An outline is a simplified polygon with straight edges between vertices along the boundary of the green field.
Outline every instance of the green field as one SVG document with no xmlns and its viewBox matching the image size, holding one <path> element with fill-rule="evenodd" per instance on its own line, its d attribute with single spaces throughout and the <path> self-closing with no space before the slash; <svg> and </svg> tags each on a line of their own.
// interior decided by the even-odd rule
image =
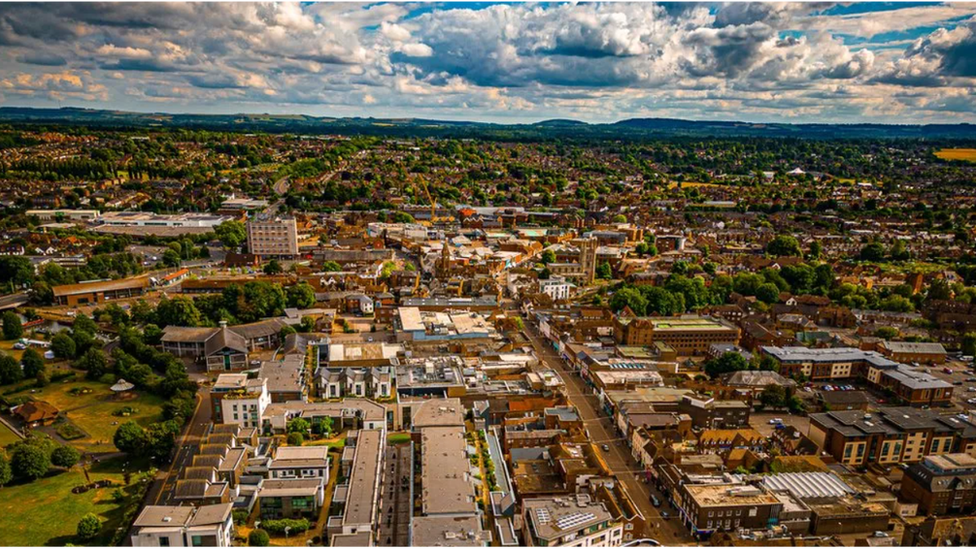
<svg viewBox="0 0 976 549">
<path fill-rule="evenodd" d="M 111 452 L 116 450 L 111 440 L 119 424 L 133 420 L 145 427 L 160 419 L 165 400 L 155 395 L 140 392 L 136 398 L 121 401 L 115 399 L 107 384 L 98 381 L 73 380 L 66 382 L 55 382 L 41 389 L 28 388 L 12 396 L 29 396 L 33 399 L 48 402 L 65 414 L 68 420 L 89 436 L 70 441 L 70 444 L 83 451 L 96 452 Z M 115 416 L 113 413 L 127 406 L 137 409 L 136 413 L 127 417 Z M 72 394 L 72 390 L 90 389 L 90 392 Z"/>
<path fill-rule="evenodd" d="M 74 538 L 77 522 L 87 513 L 91 512 L 99 516 L 103 522 L 101 534 L 89 545 L 109 545 L 115 530 L 121 524 L 123 509 L 113 498 L 114 487 L 92 490 L 82 494 L 71 493 L 73 487 L 85 484 L 85 476 L 79 465 L 69 470 L 28 483 L 11 485 L 0 489 L 3 496 L 0 502 L 0 531 L 4 546 L 32 546 L 76 544 L 81 543 Z M 90 471 L 91 481 L 110 479 L 121 485 L 123 481 L 122 465 L 124 457 L 95 465 Z M 135 485 L 126 487 L 125 492 L 130 495 L 135 489 Z"/>
<path fill-rule="evenodd" d="M 8 445 L 21 440 L 11 429 L 4 424 L 0 423 L 0 448 L 6 447 Z"/>
<path fill-rule="evenodd" d="M 951 148 L 953 149 L 942 149 L 934 154 L 939 158 L 945 160 L 959 160 L 971 162 L 976 162 L 976 149 Z"/>
</svg>

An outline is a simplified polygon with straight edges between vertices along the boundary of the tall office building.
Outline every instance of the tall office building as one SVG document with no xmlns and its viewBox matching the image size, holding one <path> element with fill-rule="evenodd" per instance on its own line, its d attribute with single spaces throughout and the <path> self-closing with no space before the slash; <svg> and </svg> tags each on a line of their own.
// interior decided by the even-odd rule
<svg viewBox="0 0 976 549">
<path fill-rule="evenodd" d="M 255 255 L 265 257 L 286 257 L 298 255 L 297 228 L 296 220 L 292 218 L 287 218 L 260 215 L 248 221 L 247 225 L 248 247 L 249 252 Z"/>
</svg>

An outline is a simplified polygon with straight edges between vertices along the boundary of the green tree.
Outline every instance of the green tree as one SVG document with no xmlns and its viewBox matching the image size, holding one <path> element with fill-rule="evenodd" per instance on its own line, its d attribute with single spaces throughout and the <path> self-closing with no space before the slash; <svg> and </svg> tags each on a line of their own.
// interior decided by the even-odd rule
<svg viewBox="0 0 976 549">
<path fill-rule="evenodd" d="M 139 424 L 131 420 L 124 423 L 117 428 L 113 438 L 113 443 L 120 451 L 135 455 L 140 453 L 145 439 L 145 434 L 144 430 Z"/>
<path fill-rule="evenodd" d="M 708 360 L 704 364 L 704 370 L 707 375 L 714 378 L 726 373 L 749 369 L 749 363 L 741 354 L 733 352 L 727 352 L 716 358 Z"/>
<path fill-rule="evenodd" d="M 78 314 L 74 319 L 72 325 L 72 331 L 76 333 L 79 332 L 85 332 L 93 335 L 98 332 L 98 327 L 93 319 L 84 314 Z"/>
<path fill-rule="evenodd" d="M 0 354 L 0 385 L 6 385 L 18 382 L 23 379 L 23 371 L 20 365 L 14 357 L 4 354 Z"/>
<path fill-rule="evenodd" d="M 774 257 L 787 256 L 791 256 L 802 257 L 802 251 L 799 242 L 795 237 L 788 235 L 778 235 L 771 240 L 767 245 L 766 250 L 767 254 Z"/>
<path fill-rule="evenodd" d="M 273 259 L 264 266 L 263 270 L 265 274 L 272 275 L 276 275 L 282 273 L 283 269 L 280 263 L 277 260 Z"/>
<path fill-rule="evenodd" d="M 890 326 L 881 326 L 874 331 L 874 337 L 883 338 L 881 339 L 890 340 L 898 336 L 899 332 L 898 329 Z"/>
<path fill-rule="evenodd" d="M 29 258 L 18 256 L 6 255 L 0 257 L 0 285 L 4 285 L 6 290 L 10 285 L 19 286 L 30 284 L 34 281 L 34 268 Z"/>
<path fill-rule="evenodd" d="M 51 349 L 56 358 L 72 360 L 76 354 L 76 346 L 74 340 L 66 333 L 63 331 L 58 333 L 51 339 Z"/>
<path fill-rule="evenodd" d="M 46 475 L 51 465 L 50 457 L 45 448 L 38 444 L 33 444 L 28 441 L 17 445 L 12 454 L 11 463 L 12 469 L 16 476 L 31 480 L 35 480 Z"/>
<path fill-rule="evenodd" d="M 778 302 L 780 291 L 776 285 L 772 283 L 764 283 L 757 289 L 756 296 L 762 302 L 770 304 Z"/>
<path fill-rule="evenodd" d="M 91 513 L 86 513 L 79 521 L 77 525 L 76 532 L 78 538 L 83 541 L 89 541 L 95 538 L 99 533 L 101 529 L 101 522 L 95 514 Z"/>
<path fill-rule="evenodd" d="M 80 452 L 71 446 L 64 445 L 60 445 L 52 451 L 50 458 L 52 464 L 59 467 L 65 468 L 69 468 L 75 465 L 80 460 Z"/>
<path fill-rule="evenodd" d="M 786 392 L 784 387 L 780 385 L 772 384 L 766 386 L 760 394 L 759 400 L 762 407 L 765 408 L 780 408 L 786 405 Z"/>
<path fill-rule="evenodd" d="M 287 432 L 292 433 L 292 432 L 307 433 L 310 428 L 310 423 L 306 419 L 298 417 L 300 418 L 295 418 L 289 421 L 287 425 Z"/>
<path fill-rule="evenodd" d="M 253 546 L 264 547 L 270 545 L 270 536 L 265 530 L 259 529 L 253 529 L 248 536 L 248 545 Z"/>
<path fill-rule="evenodd" d="M 612 271 L 610 266 L 608 262 L 604 261 L 604 262 L 597 266 L 595 275 L 598 279 L 608 280 L 612 279 Z"/>
<path fill-rule="evenodd" d="M 324 272 L 338 272 L 342 271 L 342 267 L 339 263 L 330 260 L 323 263 L 323 268 L 322 266 Z"/>
<path fill-rule="evenodd" d="M 821 259 L 823 252 L 822 244 L 818 241 L 814 240 L 816 241 L 811 242 L 809 249 L 808 257 L 813 260 Z"/>
<path fill-rule="evenodd" d="M 13 473 L 9 458 L 2 448 L 0 451 L 0 488 L 10 483 L 13 478 Z"/>
<path fill-rule="evenodd" d="M 180 266 L 181 262 L 181 254 L 173 249 L 168 249 L 163 252 L 162 258 L 162 264 L 166 267 L 175 268 Z"/>
<path fill-rule="evenodd" d="M 612 222 L 615 223 L 626 223 L 627 219 L 626 215 L 622 214 L 618 214 L 613 217 Z"/>
<path fill-rule="evenodd" d="M 976 356 L 976 332 L 968 332 L 962 336 L 961 343 L 961 350 L 964 355 L 972 356 Z"/>
<path fill-rule="evenodd" d="M 3 312 L 2 319 L 3 326 L 2 329 L 4 340 L 13 340 L 21 338 L 23 334 L 23 327 L 19 316 L 12 311 L 7 311 Z"/>
<path fill-rule="evenodd" d="M 99 349 L 91 348 L 75 362 L 76 368 L 86 371 L 86 377 L 89 379 L 98 379 L 108 372 L 108 361 L 105 353 Z"/>
<path fill-rule="evenodd" d="M 556 255 L 554 251 L 550 249 L 547 249 L 542 252 L 541 256 L 540 261 L 543 265 L 548 265 L 552 263 L 556 262 Z"/>
<path fill-rule="evenodd" d="M 200 325 L 202 315 L 195 305 L 192 299 L 183 296 L 179 296 L 172 299 L 162 299 L 157 306 L 156 313 L 156 319 L 159 325 L 164 327 L 169 325 L 191 327 Z"/>
<path fill-rule="evenodd" d="M 296 446 L 300 446 L 304 444 L 304 435 L 300 432 L 290 432 L 287 436 L 287 441 L 288 445 Z"/>
<path fill-rule="evenodd" d="M 21 363 L 25 377 L 32 378 L 36 377 L 44 368 L 45 365 L 43 357 L 33 348 L 26 348 L 22 354 Z"/>
<path fill-rule="evenodd" d="M 880 242 L 873 242 L 864 246 L 859 253 L 859 259 L 865 261 L 878 262 L 884 260 L 885 252 L 884 248 Z"/>
<path fill-rule="evenodd" d="M 287 302 L 289 307 L 294 307 L 304 309 L 312 307 L 315 303 L 315 290 L 308 284 L 303 282 L 296 285 L 290 286 L 286 291 Z"/>
<path fill-rule="evenodd" d="M 231 249 L 240 247 L 246 241 L 247 235 L 246 227 L 243 222 L 235 220 L 230 220 L 222 223 L 214 228 L 215 235 L 225 247 Z"/>
<path fill-rule="evenodd" d="M 645 316 L 648 302 L 639 290 L 631 287 L 624 287 L 613 294 L 610 300 L 609 304 L 612 311 L 617 312 L 622 311 L 625 307 L 629 307 L 634 314 L 638 316 Z"/>
</svg>

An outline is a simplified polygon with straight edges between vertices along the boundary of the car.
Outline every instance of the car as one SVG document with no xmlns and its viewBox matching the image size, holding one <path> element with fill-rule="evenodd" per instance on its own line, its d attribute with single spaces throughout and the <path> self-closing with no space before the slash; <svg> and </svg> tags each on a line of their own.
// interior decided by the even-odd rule
<svg viewBox="0 0 976 549">
<path fill-rule="evenodd" d="M 967 392 L 976 392 L 976 387 L 971 386 L 967 388 Z"/>
<path fill-rule="evenodd" d="M 783 420 L 780 418 L 772 418 L 774 419 L 770 419 L 768 423 L 771 425 L 778 425 L 783 423 Z"/>
<path fill-rule="evenodd" d="M 650 500 L 653 506 L 656 507 L 660 507 L 661 503 L 661 501 L 653 494 L 650 495 Z"/>
<path fill-rule="evenodd" d="M 670 516 L 668 512 L 666 511 L 661 511 L 660 516 L 665 520 L 669 520 Z"/>
<path fill-rule="evenodd" d="M 608 444 L 603 444 L 601 447 L 604 452 L 609 452 L 610 448 Z"/>
<path fill-rule="evenodd" d="M 968 382 L 976 382 L 976 377 L 970 377 L 965 380 Z"/>
<path fill-rule="evenodd" d="M 963 385 L 963 382 L 961 381 L 955 381 L 951 383 L 955 386 L 959 386 Z"/>
<path fill-rule="evenodd" d="M 943 369 L 943 372 L 950 375 L 953 374 L 953 370 L 950 368 L 947 367 Z"/>
</svg>

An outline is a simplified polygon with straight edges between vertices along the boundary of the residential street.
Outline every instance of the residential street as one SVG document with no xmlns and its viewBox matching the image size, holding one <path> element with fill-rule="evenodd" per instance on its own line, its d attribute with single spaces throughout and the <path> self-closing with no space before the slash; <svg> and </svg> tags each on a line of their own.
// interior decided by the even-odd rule
<svg viewBox="0 0 976 549">
<path fill-rule="evenodd" d="M 609 466 L 634 500 L 647 521 L 648 527 L 644 535 L 665 545 L 679 545 L 693 541 L 676 516 L 676 512 L 668 507 L 667 501 L 656 489 L 638 479 L 637 475 L 644 473 L 630 453 L 630 449 L 611 424 L 610 420 L 600 408 L 596 396 L 592 394 L 579 377 L 568 369 L 564 361 L 546 342 L 532 322 L 526 322 L 523 334 L 529 339 L 541 361 L 559 374 L 565 385 L 570 402 L 577 408 L 591 436 L 591 441 L 598 446 L 608 444 L 610 451 L 603 454 Z M 651 491 L 663 502 L 660 508 L 653 507 L 650 500 Z M 660 513 L 663 509 L 671 515 L 669 520 L 663 519 Z"/>
</svg>

